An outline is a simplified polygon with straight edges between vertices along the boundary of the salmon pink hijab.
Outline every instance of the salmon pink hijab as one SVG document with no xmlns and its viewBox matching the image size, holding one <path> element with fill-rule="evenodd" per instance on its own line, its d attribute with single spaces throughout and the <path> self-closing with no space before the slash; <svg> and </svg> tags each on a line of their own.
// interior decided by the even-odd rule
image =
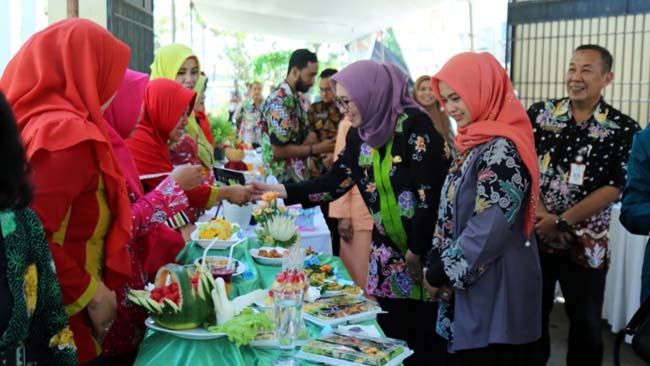
<svg viewBox="0 0 650 366">
<path fill-rule="evenodd" d="M 149 82 L 144 99 L 144 108 L 141 121 L 132 137 L 127 140 L 127 144 L 133 155 L 138 171 L 140 175 L 167 173 L 172 172 L 173 166 L 169 157 L 170 151 L 167 143 L 169 135 L 176 126 L 187 108 L 192 110 L 196 94 L 194 91 L 185 88 L 175 81 L 167 79 L 156 79 Z"/>
<path fill-rule="evenodd" d="M 532 180 L 530 200 L 526 206 L 527 213 L 524 224 L 524 232 L 528 236 L 532 233 L 539 190 L 539 169 L 531 123 L 520 101 L 515 95 L 512 85 L 504 69 L 490 53 L 481 53 L 465 52 L 452 57 L 431 80 L 434 93 L 440 104 L 444 105 L 440 93 L 438 85 L 440 81 L 446 83 L 453 91 L 457 93 L 467 106 L 473 118 L 472 122 L 464 127 L 459 127 L 455 141 L 458 149 L 462 153 L 476 146 L 487 142 L 496 137 L 505 137 L 514 143 L 522 159 L 528 170 Z"/>
<path fill-rule="evenodd" d="M 69 148 L 85 142 L 91 143 L 97 157 L 97 163 L 106 186 L 107 198 L 112 218 L 112 224 L 105 239 L 103 277 L 107 286 L 114 289 L 124 284 L 132 276 L 127 245 L 130 238 L 131 226 L 131 210 L 124 177 L 110 143 L 101 108 L 116 92 L 124 76 L 130 57 L 130 48 L 93 21 L 76 18 L 60 21 L 33 35 L 22 47 L 8 64 L 0 81 L 0 86 L 12 108 L 18 123 L 28 159 L 39 153 L 44 154 Z M 78 176 L 73 173 L 63 173 L 71 182 Z M 68 192 L 73 198 L 79 192 Z"/>
</svg>

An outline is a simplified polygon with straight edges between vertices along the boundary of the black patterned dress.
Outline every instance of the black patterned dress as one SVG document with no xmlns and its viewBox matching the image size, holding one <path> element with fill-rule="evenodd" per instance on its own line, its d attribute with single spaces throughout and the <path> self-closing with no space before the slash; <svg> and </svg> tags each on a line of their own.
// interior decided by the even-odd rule
<svg viewBox="0 0 650 366">
<path fill-rule="evenodd" d="M 0 321 L 0 360 L 6 360 L 11 364 L 15 361 L 18 366 L 26 361 L 33 365 L 77 365 L 76 347 L 73 338 L 73 333 L 68 327 L 68 317 L 64 310 L 63 301 L 50 252 L 41 224 L 36 214 L 28 209 L 0 211 L 0 284 L 4 285 L 0 289 L 0 312 L 3 321 Z"/>
</svg>

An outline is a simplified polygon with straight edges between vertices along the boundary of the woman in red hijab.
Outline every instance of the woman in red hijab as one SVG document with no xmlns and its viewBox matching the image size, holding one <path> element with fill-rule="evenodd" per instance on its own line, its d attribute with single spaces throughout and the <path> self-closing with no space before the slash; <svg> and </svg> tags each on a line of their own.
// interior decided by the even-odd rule
<svg viewBox="0 0 650 366">
<path fill-rule="evenodd" d="M 149 82 L 144 100 L 144 109 L 141 121 L 132 137 L 127 140 L 127 144 L 133 155 L 140 177 L 147 176 L 143 181 L 145 191 L 150 190 L 158 185 L 174 168 L 170 159 L 170 154 L 168 142 L 177 142 L 183 137 L 188 121 L 188 117 L 194 105 L 195 92 L 186 88 L 174 81 L 166 79 L 157 79 Z M 234 189 L 246 193 L 233 196 L 229 200 L 238 203 L 245 203 L 251 198 L 248 189 L 244 187 L 217 187 L 204 184 L 190 190 L 186 190 L 190 207 L 199 208 L 211 208 L 224 192 L 228 192 Z"/>
<path fill-rule="evenodd" d="M 129 61 L 130 49 L 99 25 L 84 19 L 68 19 L 56 23 L 31 37 L 8 64 L 0 83 L 15 114 L 31 167 L 35 195 L 32 207 L 42 221 L 52 254 L 78 352 L 80 364 L 95 360 L 101 352 L 100 342 L 113 321 L 116 305 L 114 289 L 121 287 L 132 276 L 127 245 L 131 230 L 131 210 L 124 178 L 109 139 L 102 112 L 110 103 L 122 80 Z"/>
<path fill-rule="evenodd" d="M 112 364 L 132 364 L 145 332 L 145 320 L 148 314 L 142 309 L 125 300 L 128 289 L 142 290 L 148 281 L 146 274 L 156 272 L 159 267 L 175 260 L 176 255 L 184 246 L 184 241 L 181 235 L 167 226 L 165 222 L 168 218 L 188 207 L 189 203 L 184 191 L 198 186 L 202 178 L 201 168 L 184 165 L 178 167 L 151 192 L 144 194 L 133 158 L 124 140 L 134 130 L 142 109 L 142 103 L 149 78 L 147 74 L 128 70 L 111 105 L 104 113 L 110 140 L 120 165 L 125 175 L 132 209 L 132 235 L 129 243 L 131 256 L 132 278 L 125 286 L 116 290 L 118 307 L 116 319 L 102 345 L 105 360 Z"/>
</svg>

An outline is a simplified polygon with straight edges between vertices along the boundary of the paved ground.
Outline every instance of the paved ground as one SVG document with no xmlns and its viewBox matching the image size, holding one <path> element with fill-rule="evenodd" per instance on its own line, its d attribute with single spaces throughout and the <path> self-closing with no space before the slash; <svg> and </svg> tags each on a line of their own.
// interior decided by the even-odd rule
<svg viewBox="0 0 650 366">
<path fill-rule="evenodd" d="M 555 302 L 551 316 L 550 332 L 552 341 L 552 354 L 547 366 L 564 366 L 567 347 L 568 327 L 568 319 L 565 314 L 563 304 Z M 602 329 L 605 345 L 603 366 L 609 366 L 613 365 L 613 347 L 615 336 L 611 331 L 609 326 L 604 320 Z M 621 350 L 621 366 L 641 366 L 646 364 L 634 354 L 629 344 L 623 343 Z"/>
</svg>

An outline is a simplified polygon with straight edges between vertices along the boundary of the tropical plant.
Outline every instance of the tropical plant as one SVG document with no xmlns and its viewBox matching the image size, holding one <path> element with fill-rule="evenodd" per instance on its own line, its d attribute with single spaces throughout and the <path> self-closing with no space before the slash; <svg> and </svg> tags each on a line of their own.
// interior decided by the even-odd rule
<svg viewBox="0 0 650 366">
<path fill-rule="evenodd" d="M 229 122 L 226 116 L 222 114 L 216 115 L 209 115 L 208 117 L 210 121 L 211 129 L 214 139 L 214 143 L 216 147 L 222 145 L 228 141 L 228 138 L 232 138 L 235 134 L 234 128 L 231 122 Z"/>
</svg>

